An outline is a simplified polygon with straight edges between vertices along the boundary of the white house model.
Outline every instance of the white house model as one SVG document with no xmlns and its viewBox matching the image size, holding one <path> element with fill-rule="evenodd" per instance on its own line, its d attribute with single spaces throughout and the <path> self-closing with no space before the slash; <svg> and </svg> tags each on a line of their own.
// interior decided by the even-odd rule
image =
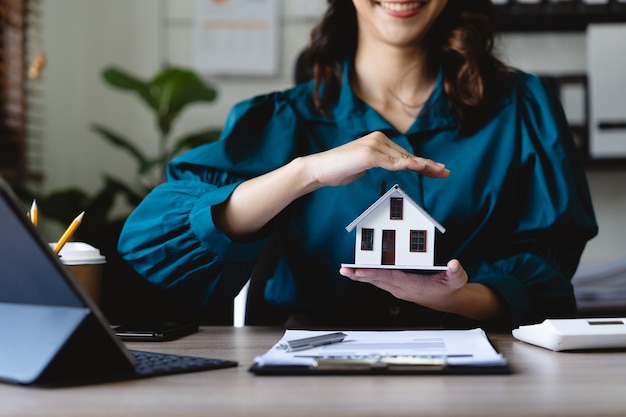
<svg viewBox="0 0 626 417">
<path fill-rule="evenodd" d="M 357 268 L 376 268 L 422 270 L 445 270 L 447 266 L 434 266 L 435 229 L 444 234 L 446 229 L 436 221 L 420 206 L 416 203 L 396 184 L 391 188 L 351 223 L 345 228 L 349 233 L 356 227 L 355 256 L 355 264 L 343 264 L 343 266 Z"/>
</svg>

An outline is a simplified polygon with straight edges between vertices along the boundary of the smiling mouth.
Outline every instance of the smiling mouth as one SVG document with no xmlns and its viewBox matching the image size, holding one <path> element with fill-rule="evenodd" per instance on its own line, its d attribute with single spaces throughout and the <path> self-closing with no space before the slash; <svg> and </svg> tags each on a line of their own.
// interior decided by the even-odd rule
<svg viewBox="0 0 626 417">
<path fill-rule="evenodd" d="M 394 2 L 382 1 L 377 3 L 383 8 L 395 12 L 404 12 L 413 11 L 420 8 L 425 4 L 422 2 Z"/>
</svg>

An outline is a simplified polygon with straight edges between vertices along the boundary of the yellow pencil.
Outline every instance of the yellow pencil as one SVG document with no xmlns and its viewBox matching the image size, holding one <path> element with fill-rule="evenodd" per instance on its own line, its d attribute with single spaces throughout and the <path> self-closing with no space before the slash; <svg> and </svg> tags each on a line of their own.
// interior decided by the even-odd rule
<svg viewBox="0 0 626 417">
<path fill-rule="evenodd" d="M 30 219 L 34 226 L 38 226 L 38 209 L 35 198 L 33 200 L 29 214 Z"/>
<path fill-rule="evenodd" d="M 59 239 L 53 251 L 58 254 L 67 241 L 68 241 L 80 225 L 82 221 L 84 214 L 84 210 L 75 218 L 62 235 Z"/>
</svg>

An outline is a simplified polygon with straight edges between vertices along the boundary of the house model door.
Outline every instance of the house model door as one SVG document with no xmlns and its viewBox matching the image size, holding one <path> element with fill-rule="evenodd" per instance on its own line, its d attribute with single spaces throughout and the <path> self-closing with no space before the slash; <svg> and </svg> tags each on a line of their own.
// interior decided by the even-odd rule
<svg viewBox="0 0 626 417">
<path fill-rule="evenodd" d="M 381 265 L 395 265 L 395 257 L 396 235 L 396 230 L 382 230 L 382 254 Z"/>
</svg>

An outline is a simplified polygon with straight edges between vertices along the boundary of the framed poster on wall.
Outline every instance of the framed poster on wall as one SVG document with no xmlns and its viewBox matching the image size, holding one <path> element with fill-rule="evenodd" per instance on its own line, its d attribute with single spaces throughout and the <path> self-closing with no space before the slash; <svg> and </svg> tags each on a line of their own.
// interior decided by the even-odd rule
<svg viewBox="0 0 626 417">
<path fill-rule="evenodd" d="M 274 75 L 278 69 L 278 51 L 280 27 L 280 0 L 196 0 L 193 22 L 192 61 L 194 68 L 200 72 L 212 75 Z"/>
</svg>

